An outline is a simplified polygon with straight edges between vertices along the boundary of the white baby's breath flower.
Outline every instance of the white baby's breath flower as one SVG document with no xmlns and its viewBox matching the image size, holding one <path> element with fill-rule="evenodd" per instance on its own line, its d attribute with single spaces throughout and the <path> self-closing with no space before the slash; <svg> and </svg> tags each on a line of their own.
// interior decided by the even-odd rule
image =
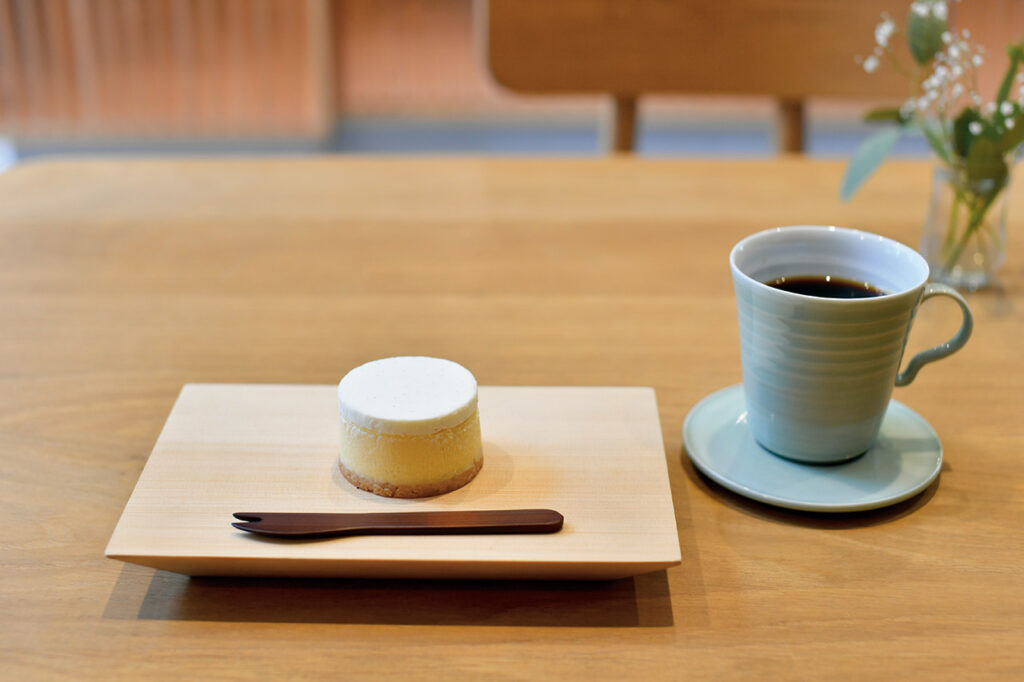
<svg viewBox="0 0 1024 682">
<path fill-rule="evenodd" d="M 929 8 L 926 2 L 914 2 L 911 6 L 911 11 L 919 16 L 923 17 L 927 17 L 929 13 Z"/>
<path fill-rule="evenodd" d="M 990 102 L 985 105 L 985 109 L 986 113 L 990 115 L 995 112 L 996 108 L 996 102 Z"/>
<path fill-rule="evenodd" d="M 948 68 L 946 66 L 939 64 L 935 69 L 934 75 L 940 79 L 944 79 L 948 76 L 949 72 Z"/>
<path fill-rule="evenodd" d="M 947 19 L 948 14 L 948 10 L 945 2 L 940 0 L 939 2 L 934 3 L 931 7 L 931 12 L 934 17 L 941 20 Z"/>
<path fill-rule="evenodd" d="M 1007 119 L 1003 122 L 1007 130 L 1011 130 L 1014 128 L 1015 124 L 1013 119 Z"/>
<path fill-rule="evenodd" d="M 950 57 L 954 59 L 958 58 L 960 53 L 960 48 L 956 45 L 951 45 L 948 50 Z"/>
<path fill-rule="evenodd" d="M 958 65 L 954 65 L 951 71 L 953 78 L 959 78 L 963 73 L 962 67 Z"/>
<path fill-rule="evenodd" d="M 873 55 L 866 58 L 863 62 L 863 69 L 868 73 L 872 73 L 878 68 L 879 62 L 878 58 Z"/>
<path fill-rule="evenodd" d="M 888 46 L 889 41 L 895 30 L 895 25 L 893 21 L 887 18 L 875 27 L 875 38 L 877 45 L 884 48 Z"/>
<path fill-rule="evenodd" d="M 943 43 L 949 45 L 952 41 L 952 34 L 948 31 L 946 31 L 941 34 L 941 39 Z"/>
<path fill-rule="evenodd" d="M 974 135 L 980 135 L 983 129 L 981 123 L 977 121 L 973 121 L 968 124 L 969 132 Z"/>
<path fill-rule="evenodd" d="M 961 34 L 964 39 L 970 39 L 970 34 L 971 36 L 969 29 L 965 28 L 961 30 Z"/>
<path fill-rule="evenodd" d="M 1013 105 L 1009 102 L 1003 101 L 999 107 L 1000 113 L 1004 116 L 1010 116 L 1013 112 Z"/>
<path fill-rule="evenodd" d="M 971 60 L 973 65 L 976 67 L 980 67 L 983 63 L 983 58 L 979 55 L 974 55 Z"/>
<path fill-rule="evenodd" d="M 963 94 L 964 88 L 961 83 L 955 83 L 950 90 L 950 94 L 953 99 L 959 98 Z"/>
</svg>

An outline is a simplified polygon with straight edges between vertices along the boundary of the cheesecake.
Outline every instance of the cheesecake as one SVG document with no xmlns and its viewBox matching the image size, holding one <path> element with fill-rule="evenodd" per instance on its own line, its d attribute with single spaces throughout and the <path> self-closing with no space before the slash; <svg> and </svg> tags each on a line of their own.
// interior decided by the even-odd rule
<svg viewBox="0 0 1024 682">
<path fill-rule="evenodd" d="M 457 363 L 439 358 L 408 356 L 376 360 L 352 369 L 338 384 L 338 398 L 340 425 L 339 464 L 343 476 L 358 488 L 386 497 L 414 498 L 437 495 L 457 489 L 473 479 L 482 466 L 482 445 L 477 400 L 477 383 L 473 374 Z"/>
</svg>

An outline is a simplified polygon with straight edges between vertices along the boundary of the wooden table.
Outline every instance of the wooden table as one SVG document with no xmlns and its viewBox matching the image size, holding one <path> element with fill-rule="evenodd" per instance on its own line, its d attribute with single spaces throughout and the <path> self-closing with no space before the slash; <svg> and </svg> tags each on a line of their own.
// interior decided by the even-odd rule
<svg viewBox="0 0 1024 682">
<path fill-rule="evenodd" d="M 1024 185 L 1011 196 L 1010 246 L 1001 291 L 971 295 L 977 333 L 963 353 L 930 367 L 898 397 L 932 422 L 946 447 L 941 479 L 918 498 L 872 513 L 825 516 L 779 510 L 736 496 L 697 474 L 681 448 L 683 416 L 703 395 L 741 379 L 727 251 L 742 235 L 778 224 L 831 223 L 863 227 L 915 244 L 928 197 L 930 173 L 925 163 L 889 163 L 849 205 L 835 199 L 843 164 L 795 159 L 743 161 L 376 159 L 34 162 L 0 176 L 0 449 L 3 458 L 0 677 L 8 679 L 395 678 L 697 678 L 908 679 L 1018 678 L 1024 666 L 1024 364 Z M 348 368 L 372 358 L 412 352 L 454 358 L 473 370 L 482 384 L 655 386 L 684 562 L 671 570 L 610 583 L 481 583 L 195 579 L 107 560 L 102 551 L 179 389 L 186 382 L 335 383 Z M 942 302 L 925 305 L 913 332 L 912 349 L 943 341 L 956 326 L 955 306 Z"/>
</svg>

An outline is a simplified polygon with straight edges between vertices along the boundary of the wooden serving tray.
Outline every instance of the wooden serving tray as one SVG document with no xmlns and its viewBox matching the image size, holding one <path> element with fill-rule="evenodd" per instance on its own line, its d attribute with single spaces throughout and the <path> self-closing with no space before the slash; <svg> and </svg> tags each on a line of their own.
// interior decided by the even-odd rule
<svg viewBox="0 0 1024 682">
<path fill-rule="evenodd" d="M 105 550 L 110 558 L 191 575 L 403 578 L 612 579 L 658 570 L 681 563 L 680 551 L 654 390 L 650 388 L 536 387 L 480 387 L 479 402 L 484 452 L 484 467 L 473 481 L 457 491 L 433 498 L 410 500 L 384 498 L 356 489 L 342 478 L 337 465 L 338 419 L 335 386 L 215 384 L 192 384 L 184 386 Z M 552 535 L 365 536 L 309 541 L 262 539 L 230 527 L 236 511 L 358 512 L 552 507 L 566 517 L 563 531 Z"/>
</svg>

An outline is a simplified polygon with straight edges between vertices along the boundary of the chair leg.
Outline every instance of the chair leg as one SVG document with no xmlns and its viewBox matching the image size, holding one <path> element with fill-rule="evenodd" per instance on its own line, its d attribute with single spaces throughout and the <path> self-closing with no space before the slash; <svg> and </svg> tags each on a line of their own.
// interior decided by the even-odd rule
<svg viewBox="0 0 1024 682">
<path fill-rule="evenodd" d="M 634 152 L 637 106 L 637 98 L 632 95 L 613 95 L 610 115 L 603 131 L 603 147 L 609 153 L 629 153 Z"/>
<path fill-rule="evenodd" d="M 804 149 L 805 121 L 805 107 L 803 99 L 780 98 L 778 102 L 778 122 L 777 126 L 778 140 L 778 148 L 780 153 L 802 153 Z"/>
</svg>

